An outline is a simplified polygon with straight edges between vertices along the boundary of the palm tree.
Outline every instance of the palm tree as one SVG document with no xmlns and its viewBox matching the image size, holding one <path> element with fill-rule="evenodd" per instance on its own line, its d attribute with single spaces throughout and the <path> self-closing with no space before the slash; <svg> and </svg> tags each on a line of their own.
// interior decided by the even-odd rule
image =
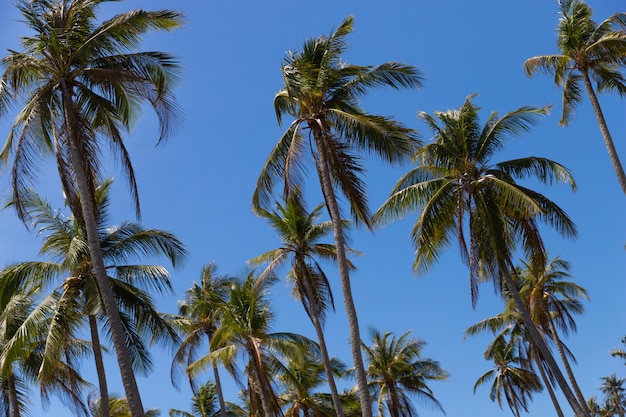
<svg viewBox="0 0 626 417">
<path fill-rule="evenodd" d="M 485 353 L 485 358 L 494 362 L 495 368 L 486 372 L 477 381 L 474 387 L 474 393 L 479 386 L 492 381 L 490 393 L 490 399 L 497 402 L 502 409 L 502 397 L 503 395 L 509 407 L 516 417 L 520 417 L 521 410 L 528 412 L 528 401 L 532 399 L 532 393 L 540 392 L 542 387 L 538 377 L 532 371 L 516 365 L 520 365 L 520 358 L 514 353 L 516 352 L 515 343 L 509 343 L 502 334 L 493 341 Z"/>
<path fill-rule="evenodd" d="M 558 329 L 563 334 L 567 335 L 570 331 L 576 331 L 576 324 L 572 314 L 580 314 L 584 312 L 584 308 L 580 300 L 589 298 L 585 289 L 573 282 L 565 280 L 572 277 L 567 273 L 570 267 L 569 263 L 557 257 L 547 262 L 545 258 L 541 260 L 522 261 L 523 269 L 519 275 L 522 286 L 520 293 L 523 299 L 527 300 L 527 306 L 533 320 L 539 328 L 544 328 L 543 333 L 549 334 L 556 347 L 573 389 L 581 403 L 587 403 L 575 378 L 568 359 L 569 352 L 562 341 Z"/>
<path fill-rule="evenodd" d="M 301 356 L 285 358 L 286 364 L 277 378 L 282 388 L 282 392 L 279 396 L 279 401 L 285 408 L 282 414 L 286 417 L 332 417 L 337 415 L 336 408 L 333 402 L 332 395 L 320 391 L 326 383 L 325 368 L 321 361 L 318 353 L 311 351 Z M 340 360 L 332 359 L 330 364 L 333 377 L 339 377 L 346 373 L 346 367 Z M 350 400 L 350 394 L 340 397 L 340 409 L 343 413 L 344 406 L 343 401 Z"/>
<path fill-rule="evenodd" d="M 617 378 L 615 374 L 602 378 L 602 382 L 600 389 L 605 396 L 604 400 L 607 407 L 611 410 L 613 414 L 616 414 L 620 417 L 624 417 L 626 413 L 626 387 L 624 386 L 625 380 L 624 378 Z"/>
<path fill-rule="evenodd" d="M 173 30 L 181 25 L 181 14 L 163 9 L 155 12 L 138 10 L 119 15 L 98 24 L 96 18 L 98 5 L 111 0 L 19 0 L 18 7 L 33 35 L 22 39 L 23 52 L 11 51 L 1 61 L 6 68 L 0 80 L 0 115 L 6 114 L 9 102 L 14 98 L 25 103 L 18 115 L 0 156 L 3 165 L 8 164 L 9 157 L 13 154 L 12 183 L 17 212 L 23 220 L 22 197 L 34 168 L 36 158 L 54 153 L 64 191 L 74 215 L 84 223 L 95 274 L 111 328 L 111 333 L 129 406 L 134 417 L 144 416 L 130 356 L 126 348 L 123 326 L 107 275 L 99 244 L 94 194 L 100 171 L 100 153 L 105 142 L 114 149 L 127 175 L 139 215 L 138 196 L 134 173 L 122 135 L 136 118 L 142 101 L 150 103 L 158 115 L 161 128 L 160 142 L 173 131 L 176 109 L 171 96 L 172 87 L 179 67 L 170 55 L 158 52 L 135 52 L 141 36 L 151 30 Z"/>
<path fill-rule="evenodd" d="M 85 323 L 87 316 L 90 333 L 103 407 L 108 405 L 108 392 L 98 329 L 98 321 L 109 327 L 103 310 L 101 294 L 93 272 L 92 264 L 84 232 L 79 221 L 75 217 L 66 218 L 58 211 L 52 209 L 49 203 L 31 191 L 23 196 L 22 204 L 29 221 L 29 226 L 45 234 L 41 254 L 54 260 L 42 262 L 23 262 L 9 266 L 2 272 L 2 279 L 13 281 L 13 285 L 41 285 L 53 283 L 59 278 L 63 278 L 63 283 L 55 289 L 51 295 L 44 299 L 26 321 L 33 322 L 52 316 L 51 323 L 45 333 L 47 337 L 39 379 L 54 378 L 56 365 L 66 348 L 66 344 Z M 176 339 L 175 333 L 157 311 L 148 291 L 153 290 L 161 293 L 172 290 L 167 270 L 163 266 L 137 265 L 128 262 L 148 256 L 164 256 L 175 266 L 186 258 L 186 252 L 181 242 L 170 233 L 156 229 L 148 229 L 136 223 L 125 222 L 118 226 L 109 226 L 108 221 L 109 192 L 112 181 L 108 179 L 96 189 L 95 198 L 98 209 L 98 224 L 101 249 L 122 321 L 133 368 L 136 372 L 147 373 L 151 368 L 150 353 L 144 342 L 149 336 L 154 340 L 167 341 Z M 101 413 L 103 417 L 109 417 L 108 410 L 103 409 Z"/>
<path fill-rule="evenodd" d="M 547 112 L 546 108 L 523 107 L 501 116 L 493 111 L 484 126 L 479 125 L 478 108 L 474 106 L 469 95 L 461 109 L 435 113 L 434 117 L 423 112 L 419 115 L 434 133 L 436 141 L 422 148 L 414 157 L 418 165 L 399 180 L 387 200 L 374 215 L 374 221 L 379 223 L 401 217 L 422 209 L 410 234 L 417 250 L 413 266 L 416 273 L 426 272 L 450 243 L 455 233 L 458 239 L 462 258 L 469 268 L 471 300 L 474 306 L 478 295 L 478 277 L 493 279 L 497 290 L 504 286 L 510 294 L 534 343 L 549 366 L 577 416 L 588 416 L 571 391 L 548 347 L 534 324 L 519 293 L 512 275 L 512 257 L 518 243 L 529 257 L 546 257 L 536 221 L 541 220 L 563 235 L 570 237 L 577 235 L 575 226 L 568 216 L 553 202 L 541 194 L 517 183 L 516 179 L 532 177 L 542 183 L 565 182 L 576 188 L 571 173 L 563 166 L 551 160 L 534 156 L 494 163 L 490 160 L 493 154 L 502 148 L 507 137 L 526 132 L 539 117 Z"/>
<path fill-rule="evenodd" d="M 372 417 L 371 407 L 360 345 L 361 341 L 357 315 L 351 290 L 342 219 L 337 199 L 337 191 L 341 192 L 349 202 L 353 218 L 368 225 L 370 216 L 365 193 L 365 186 L 361 179 L 362 163 L 358 153 L 369 152 L 390 163 L 398 163 L 410 157 L 418 144 L 413 131 L 387 117 L 365 113 L 359 106 L 358 99 L 368 93 L 372 87 L 413 88 L 420 87 L 422 77 L 415 67 L 393 62 L 389 62 L 375 67 L 350 65 L 344 62 L 341 55 L 347 49 L 346 36 L 352 31 L 353 17 L 347 17 L 331 35 L 307 40 L 300 51 L 288 53 L 282 65 L 284 86 L 275 96 L 274 105 L 279 125 L 285 115 L 293 116 L 293 121 L 272 150 L 259 176 L 253 198 L 253 204 L 256 209 L 267 205 L 277 182 L 284 181 L 284 195 L 288 194 L 303 181 L 302 171 L 307 160 L 306 155 L 311 155 L 333 227 L 341 287 L 350 330 L 351 349 L 364 417 Z"/>
<path fill-rule="evenodd" d="M 622 358 L 624 361 L 625 366 L 626 364 L 626 351 L 625 351 L 621 348 L 618 348 L 614 349 L 609 352 L 611 356 L 616 357 Z M 625 337 L 621 339 L 621 343 L 626 347 L 626 335 Z"/>
<path fill-rule="evenodd" d="M 443 412 L 443 408 L 427 384 L 430 381 L 445 380 L 448 376 L 447 372 L 440 367 L 438 362 L 422 357 L 421 351 L 426 343 L 420 339 L 409 338 L 411 331 L 407 332 L 398 337 L 388 331 L 383 334 L 374 328 L 370 329 L 372 341 L 372 346 L 363 345 L 366 355 L 368 366 L 367 371 L 370 385 L 377 394 L 378 415 L 382 417 L 386 415 L 390 417 L 412 417 L 417 415 L 416 411 L 411 400 L 411 396 L 424 400 L 427 404 L 431 404 Z"/>
<path fill-rule="evenodd" d="M 209 353 L 188 366 L 187 370 L 192 377 L 209 365 L 220 361 L 239 383 L 235 362 L 239 353 L 244 359 L 250 413 L 265 417 L 272 417 L 281 413 L 275 392 L 272 375 L 278 374 L 282 367 L 280 357 L 302 354 L 304 349 L 312 348 L 313 342 L 302 336 L 291 333 L 273 333 L 270 329 L 274 316 L 268 300 L 268 290 L 277 279 L 272 275 L 267 275 L 261 279 L 251 270 L 245 277 L 232 283 L 225 302 L 219 306 L 219 325 L 211 340 Z"/>
<path fill-rule="evenodd" d="M 210 382 L 200 386 L 192 397 L 191 406 L 192 412 L 188 412 L 175 409 L 170 409 L 169 414 L 170 417 L 217 417 L 223 414 L 221 404 L 219 410 L 216 403 L 217 399 L 217 387 L 215 383 Z M 248 414 L 244 410 L 234 404 L 228 403 L 228 408 L 224 414 L 230 417 L 244 417 Z"/>
<path fill-rule="evenodd" d="M 108 394 L 109 402 L 109 408 L 111 411 L 111 417 L 130 417 L 132 416 L 127 399 L 114 394 Z M 99 398 L 90 402 L 91 411 L 92 417 L 103 417 L 101 410 L 105 409 L 101 405 L 102 399 Z M 144 411 L 145 417 L 157 417 L 161 414 L 159 408 L 152 408 Z"/>
<path fill-rule="evenodd" d="M 293 293 L 301 302 L 315 329 L 322 356 L 322 361 L 337 417 L 344 417 L 339 394 L 334 379 L 331 361 L 326 344 L 323 329 L 326 310 L 330 307 L 334 309 L 334 303 L 331 289 L 327 277 L 316 258 L 336 261 L 337 253 L 335 245 L 319 242 L 332 231 L 332 222 L 318 222 L 323 205 L 319 205 L 309 212 L 298 191 L 295 191 L 287 197 L 284 205 L 278 204 L 276 210 L 269 211 L 259 207 L 258 214 L 267 220 L 280 236 L 283 243 L 281 247 L 270 251 L 250 260 L 251 264 L 256 265 L 267 262 L 268 266 L 262 275 L 271 272 L 279 266 L 289 262 L 292 266 L 287 276 L 293 284 Z"/>
<path fill-rule="evenodd" d="M 176 385 L 175 372 L 182 366 L 188 367 L 198 359 L 198 350 L 202 345 L 204 337 L 209 344 L 219 325 L 219 315 L 220 309 L 227 300 L 227 296 L 234 278 L 217 274 L 217 266 L 212 262 L 203 267 L 200 284 L 194 282 L 191 288 L 187 290 L 185 299 L 179 303 L 179 315 L 170 317 L 173 324 L 179 329 L 183 336 L 183 340 L 175 354 L 172 366 L 172 382 Z M 216 393 L 219 403 L 221 417 L 226 417 L 226 405 L 224 400 L 218 368 L 216 363 L 212 363 Z M 195 385 L 191 374 L 187 372 L 190 384 L 195 391 Z M 201 395 L 198 391 L 195 395 Z"/>
<path fill-rule="evenodd" d="M 562 102 L 563 110 L 560 123 L 566 125 L 571 121 L 575 108 L 582 100 L 580 83 L 581 79 L 590 100 L 612 164 L 623 192 L 626 194 L 626 177 L 597 97 L 597 93 L 615 91 L 622 97 L 626 95 L 626 81 L 622 69 L 626 63 L 626 12 L 617 12 L 599 24 L 594 23 L 592 9 L 581 0 L 559 0 L 560 10 L 560 19 L 557 29 L 558 38 L 557 43 L 560 54 L 536 56 L 529 59 L 524 63 L 524 71 L 530 77 L 538 70 L 554 77 L 555 84 L 563 88 Z M 592 82 L 596 84 L 595 91 Z"/>
</svg>

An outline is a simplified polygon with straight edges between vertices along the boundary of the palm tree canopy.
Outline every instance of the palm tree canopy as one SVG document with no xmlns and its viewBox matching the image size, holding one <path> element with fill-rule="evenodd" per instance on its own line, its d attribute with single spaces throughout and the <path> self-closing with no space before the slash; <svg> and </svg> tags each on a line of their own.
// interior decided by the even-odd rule
<svg viewBox="0 0 626 417">
<path fill-rule="evenodd" d="M 378 395 L 378 408 L 380 416 L 388 415 L 394 417 L 404 416 L 409 417 L 417 415 L 414 407 L 410 399 L 412 397 L 420 400 L 443 411 L 442 407 L 427 384 L 430 381 L 444 380 L 448 377 L 448 373 L 440 367 L 439 363 L 431 359 L 423 358 L 421 352 L 426 343 L 421 340 L 409 337 L 411 332 L 407 332 L 398 337 L 390 332 L 380 333 L 377 329 L 370 328 L 372 345 L 363 344 L 368 364 L 367 371 L 369 382 Z"/>
<path fill-rule="evenodd" d="M 572 237 L 576 235 L 576 228 L 567 214 L 547 197 L 518 183 L 519 179 L 532 178 L 544 184 L 563 182 L 576 189 L 571 171 L 554 161 L 534 156 L 494 163 L 491 158 L 505 146 L 507 138 L 525 133 L 549 109 L 525 106 L 500 116 L 493 111 L 483 126 L 479 124 L 478 108 L 472 103 L 473 96 L 469 96 L 459 109 L 435 112 L 434 116 L 421 112 L 418 116 L 426 122 L 433 133 L 435 141 L 423 147 L 415 156 L 416 166 L 398 181 L 387 200 L 375 214 L 373 220 L 380 224 L 416 212 L 420 212 L 410 234 L 417 250 L 413 268 L 418 273 L 426 272 L 438 259 L 441 252 L 457 237 L 463 259 L 470 268 L 472 302 L 477 300 L 477 277 L 497 277 L 501 268 L 513 269 L 510 263 L 517 243 L 522 242 L 525 253 L 535 255 L 544 253 L 535 218 L 545 222 L 562 235 Z"/>
<path fill-rule="evenodd" d="M 626 95 L 626 79 L 623 72 L 626 60 L 626 12 L 617 12 L 597 25 L 593 19 L 592 9 L 581 0 L 560 0 L 560 18 L 557 30 L 558 35 L 557 44 L 560 54 L 537 56 L 528 59 L 524 64 L 524 72 L 531 77 L 537 70 L 554 76 L 555 84 L 563 88 L 562 100 L 563 104 L 561 123 L 566 125 L 571 121 L 575 107 L 582 101 L 581 72 L 586 72 L 595 81 L 598 92 L 616 92 L 621 96 Z"/>
<path fill-rule="evenodd" d="M 1 61 L 5 69 L 0 80 L 0 116 L 7 113 L 9 105 L 18 100 L 24 101 L 0 155 L 0 163 L 7 166 L 10 155 L 14 155 L 12 178 L 14 197 L 18 214 L 22 216 L 22 197 L 39 158 L 55 153 L 65 192 L 75 213 L 80 212 L 76 203 L 77 193 L 68 154 L 68 122 L 80 134 L 82 141 L 80 152 L 92 189 L 97 187 L 101 149 L 104 142 L 111 146 L 126 174 L 139 216 L 139 203 L 135 178 L 128 153 L 123 141 L 123 132 L 127 131 L 138 118 L 142 102 L 147 101 L 155 110 L 160 122 L 160 141 L 168 137 L 175 129 L 179 120 L 177 107 L 173 99 L 172 90 L 180 71 L 177 61 L 168 54 L 160 52 L 136 52 L 142 35 L 151 30 L 172 30 L 182 25 L 182 16 L 177 12 L 166 10 L 153 11 L 137 10 L 122 14 L 100 23 L 96 21 L 96 11 L 99 5 L 113 0 L 19 0 L 18 7 L 33 34 L 22 38 L 23 51 L 11 51 Z M 71 109 L 61 97 L 69 92 L 72 98 Z"/>
<path fill-rule="evenodd" d="M 278 122 L 282 124 L 283 117 L 288 115 L 294 119 L 270 154 L 258 179 L 253 198 L 255 209 L 267 205 L 277 182 L 284 179 L 285 193 L 302 183 L 302 174 L 310 148 L 303 130 L 309 130 L 308 140 L 319 139 L 317 152 L 324 152 L 329 161 L 332 178 L 350 203 L 355 218 L 368 222 L 369 215 L 364 194 L 365 185 L 360 178 L 362 163 L 356 152 L 364 152 L 374 154 L 391 163 L 403 161 L 413 153 L 418 143 L 415 132 L 390 118 L 366 113 L 360 108 L 358 100 L 375 87 L 416 88 L 421 86 L 422 75 L 415 67 L 393 62 L 385 63 L 375 67 L 350 65 L 341 60 L 347 46 L 346 37 L 353 29 L 353 17 L 344 20 L 331 35 L 307 40 L 301 50 L 288 53 L 282 65 L 284 87 L 275 95 L 274 104 Z M 319 161 L 314 153 L 315 165 Z"/>
</svg>

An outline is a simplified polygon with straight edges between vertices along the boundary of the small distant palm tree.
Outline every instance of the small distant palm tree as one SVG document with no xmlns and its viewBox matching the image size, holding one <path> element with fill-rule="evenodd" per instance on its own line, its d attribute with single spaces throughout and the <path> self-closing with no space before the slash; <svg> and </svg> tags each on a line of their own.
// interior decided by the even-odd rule
<svg viewBox="0 0 626 417">
<path fill-rule="evenodd" d="M 341 57 L 347 48 L 346 37 L 353 29 L 353 17 L 347 17 L 331 35 L 307 40 L 300 51 L 288 53 L 282 65 L 283 87 L 275 96 L 274 105 L 279 125 L 288 114 L 293 120 L 270 154 L 258 178 L 253 198 L 254 208 L 267 207 L 276 186 L 282 181 L 285 197 L 302 184 L 305 164 L 311 161 L 318 176 L 323 195 L 333 226 L 339 274 L 350 333 L 351 349 L 363 416 L 372 417 L 371 404 L 367 390 L 367 380 L 362 358 L 360 333 L 357 314 L 352 295 L 342 218 L 337 198 L 339 192 L 345 196 L 354 218 L 369 225 L 370 215 L 363 181 L 361 177 L 363 169 L 360 154 L 369 153 L 393 164 L 409 159 L 418 144 L 415 132 L 390 118 L 366 113 L 360 108 L 359 99 L 376 87 L 417 88 L 421 86 L 422 75 L 415 67 L 391 61 L 374 67 L 347 64 Z"/>
<path fill-rule="evenodd" d="M 176 384 L 176 371 L 182 366 L 185 370 L 201 356 L 199 350 L 203 343 L 209 346 L 212 339 L 219 326 L 219 320 L 220 310 L 227 301 L 231 285 L 235 278 L 217 274 L 217 265 L 211 263 L 203 266 L 200 284 L 195 282 L 186 292 L 185 298 L 179 304 L 179 315 L 168 317 L 173 325 L 181 332 L 183 339 L 175 354 L 172 364 L 172 381 Z M 224 400 L 217 362 L 212 364 L 216 394 L 219 401 L 221 417 L 226 417 L 226 404 Z M 186 372 L 193 390 L 197 395 L 193 373 Z"/>
<path fill-rule="evenodd" d="M 221 405 L 220 407 L 218 407 L 217 398 L 217 388 L 215 383 L 210 382 L 200 386 L 192 397 L 191 404 L 191 412 L 174 409 L 170 409 L 169 414 L 170 417 L 218 417 L 223 414 L 224 414 L 229 417 L 246 417 L 247 413 L 242 409 L 234 404 L 228 403 L 225 413 L 222 413 Z"/>
<path fill-rule="evenodd" d="M 615 349 L 610 351 L 611 356 L 616 357 L 622 358 L 624 361 L 625 366 L 626 364 L 626 351 L 625 351 L 621 348 L 617 348 Z M 622 345 L 626 346 L 626 335 L 621 341 Z"/>
<path fill-rule="evenodd" d="M 283 416 L 288 417 L 336 417 L 336 412 L 331 395 L 322 391 L 327 383 L 325 375 L 326 372 L 318 354 L 312 351 L 296 357 L 285 357 L 285 365 L 277 378 L 278 382 L 282 389 L 279 395 L 279 402 L 284 407 Z M 339 377 L 345 374 L 347 366 L 337 359 L 332 359 L 330 364 L 334 377 Z M 345 396 L 340 396 L 340 408 L 343 412 Z"/>
<path fill-rule="evenodd" d="M 538 377 L 530 370 L 520 365 L 521 360 L 516 354 L 515 343 L 511 343 L 505 339 L 503 334 L 492 342 L 485 353 L 485 359 L 494 361 L 494 369 L 488 371 L 479 378 L 474 387 L 474 392 L 482 385 L 492 381 L 490 392 L 490 399 L 497 402 L 502 409 L 503 396 L 509 407 L 516 417 L 520 417 L 521 410 L 528 412 L 528 402 L 532 400 L 532 394 L 541 391 L 542 386 Z"/>
<path fill-rule="evenodd" d="M 590 100 L 612 164 L 623 192 L 626 194 L 626 177 L 596 94 L 607 91 L 616 92 L 622 97 L 626 96 L 626 80 L 623 70 L 626 65 L 626 12 L 618 12 L 597 25 L 592 18 L 592 9 L 581 0 L 559 0 L 560 10 L 560 19 L 557 29 L 558 38 L 557 44 L 561 54 L 537 56 L 528 59 L 524 64 L 524 70 L 529 77 L 539 70 L 554 76 L 555 84 L 563 88 L 562 100 L 563 106 L 561 124 L 566 125 L 570 122 L 575 108 L 582 100 L 581 81 Z M 592 82 L 596 84 L 595 91 Z"/>
<path fill-rule="evenodd" d="M 127 399 L 114 394 L 108 394 L 110 414 L 111 417 L 132 417 L 132 416 Z M 102 407 L 100 398 L 90 401 L 91 413 L 93 417 L 103 417 L 101 413 Z M 158 417 L 161 413 L 158 408 L 152 408 L 144 411 L 145 417 Z"/>
<path fill-rule="evenodd" d="M 378 416 L 401 417 L 416 417 L 417 413 L 410 397 L 418 398 L 426 403 L 434 406 L 443 412 L 443 408 L 427 384 L 430 381 L 446 380 L 449 374 L 440 367 L 439 363 L 430 359 L 422 358 L 421 352 L 425 344 L 421 339 L 409 338 L 411 331 L 407 332 L 399 337 L 390 332 L 380 333 L 377 329 L 370 329 L 372 345 L 363 344 L 366 357 L 368 380 L 377 398 Z"/>
<path fill-rule="evenodd" d="M 267 252 L 248 261 L 254 265 L 269 263 L 263 274 L 270 273 L 285 263 L 292 264 L 287 277 L 293 284 L 293 293 L 301 302 L 315 329 L 322 356 L 322 360 L 335 409 L 338 417 L 344 417 L 340 396 L 336 386 L 330 356 L 327 349 L 323 328 L 326 311 L 335 306 L 329 281 L 317 259 L 336 261 L 338 252 L 333 244 L 319 242 L 332 231 L 332 222 L 318 222 L 323 205 L 319 205 L 309 212 L 299 192 L 296 191 L 289 195 L 283 205 L 277 203 L 277 210 L 269 211 L 259 207 L 258 215 L 266 219 L 279 235 L 282 242 L 282 247 Z"/>
<path fill-rule="evenodd" d="M 605 395 L 604 400 L 606 405 L 612 412 L 620 417 L 624 417 L 626 413 L 626 393 L 625 378 L 617 378 L 614 373 L 610 376 L 602 378 L 602 383 L 600 387 L 601 392 Z"/>
</svg>

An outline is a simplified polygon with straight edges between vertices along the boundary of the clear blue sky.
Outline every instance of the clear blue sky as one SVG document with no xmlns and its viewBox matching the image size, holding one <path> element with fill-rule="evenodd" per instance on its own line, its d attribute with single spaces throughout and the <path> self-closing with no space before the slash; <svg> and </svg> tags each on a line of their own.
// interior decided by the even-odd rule
<svg viewBox="0 0 626 417">
<path fill-rule="evenodd" d="M 561 110 L 560 92 L 549 77 L 539 75 L 530 80 L 522 73 L 522 64 L 529 56 L 554 53 L 557 1 L 531 0 L 520 2 L 450 0 L 445 2 L 297 1 L 213 1 L 131 0 L 109 4 L 101 8 L 101 18 L 139 7 L 177 9 L 186 14 L 187 26 L 173 33 L 147 36 L 143 50 L 164 50 L 178 55 L 186 71 L 176 94 L 186 117 L 180 132 L 165 145 L 155 149 L 157 131 L 154 117 L 147 111 L 126 139 L 138 178 L 144 225 L 174 232 L 187 246 L 191 258 L 183 268 L 171 272 L 176 294 L 158 300 L 162 310 L 175 313 L 177 303 L 206 262 L 216 261 L 221 272 L 235 274 L 245 270 L 246 260 L 277 246 L 279 241 L 264 221 L 252 215 L 250 201 L 258 172 L 282 131 L 275 121 L 272 99 L 281 86 L 280 65 L 287 50 L 298 49 L 306 38 L 330 33 L 347 15 L 355 15 L 355 27 L 345 59 L 353 64 L 372 65 L 392 60 L 418 66 L 427 78 L 422 91 L 375 91 L 362 104 L 367 111 L 393 116 L 421 132 L 425 142 L 431 139 L 415 115 L 419 111 L 446 110 L 460 106 L 468 94 L 479 93 L 474 102 L 483 109 L 483 122 L 492 110 L 504 113 L 524 105 L 554 105 L 553 112 L 528 134 L 512 140 L 500 160 L 533 155 L 555 159 L 573 171 L 579 187 L 574 195 L 565 186 L 554 186 L 543 191 L 568 212 L 580 229 L 577 241 L 566 241 L 545 230 L 545 240 L 551 254 L 572 262 L 572 277 L 590 292 L 591 301 L 585 303 L 586 313 L 577 318 L 578 332 L 566 340 L 579 362 L 574 370 L 585 396 L 595 395 L 602 376 L 626 373 L 622 363 L 607 354 L 626 333 L 625 199 L 617 183 L 591 109 L 585 98 L 569 128 L 557 126 Z M 369 325 L 401 334 L 409 330 L 428 343 L 423 354 L 439 361 L 451 375 L 449 380 L 430 385 L 450 417 L 511 415 L 489 400 L 487 387 L 471 392 L 476 379 L 492 365 L 481 356 L 491 337 L 463 340 L 464 328 L 503 309 L 490 284 L 483 286 L 476 310 L 471 307 L 467 272 L 454 245 L 428 275 L 416 279 L 411 270 L 413 252 L 408 235 L 413 217 L 376 232 L 353 231 L 352 246 L 365 254 L 354 261 L 358 269 L 352 276 L 353 291 L 364 339 Z M 190 389 L 174 390 L 168 380 L 172 353 L 157 347 L 154 351 L 156 370 L 150 377 L 138 379 L 145 407 L 159 407 L 164 417 L 170 408 L 189 409 Z M 36 258 L 39 245 L 34 234 L 28 233 L 11 211 L 1 211 L 0 265 Z M 299 332 L 314 338 L 313 328 L 283 282 L 274 287 L 275 330 Z M 336 270 L 329 269 L 338 310 L 329 316 L 326 327 L 330 353 L 351 364 L 347 328 Z M 374 209 L 383 202 L 393 184 L 410 166 L 388 168 L 373 160 L 366 160 L 369 199 Z M 618 98 L 602 95 L 600 99 L 621 157 L 626 163 L 626 104 Z M 19 49 L 18 40 L 25 28 L 10 0 L 0 4 L 0 49 Z M 133 219 L 128 190 L 115 164 L 109 165 L 107 175 L 120 177 L 114 188 L 114 220 Z M 39 192 L 60 205 L 60 193 L 53 165 L 44 165 L 37 183 Z M 589 0 L 598 21 L 625 7 L 621 0 Z M 536 417 L 555 415 L 547 394 L 537 396 L 529 411 Z M 124 394 L 111 358 L 109 370 L 110 390 Z M 311 175 L 308 188 L 310 206 L 320 202 L 317 180 Z M 0 175 L 0 191 L 5 199 L 8 195 L 8 173 Z M 439 416 L 440 412 L 417 405 L 421 417 Z M 5 139 L 11 119 L 0 120 L 0 138 Z M 45 415 L 35 395 L 32 416 Z M 66 411 L 54 401 L 49 415 L 62 415 Z M 91 363 L 85 363 L 81 369 L 96 382 Z M 236 389 L 231 385 L 226 397 L 236 402 Z"/>
</svg>

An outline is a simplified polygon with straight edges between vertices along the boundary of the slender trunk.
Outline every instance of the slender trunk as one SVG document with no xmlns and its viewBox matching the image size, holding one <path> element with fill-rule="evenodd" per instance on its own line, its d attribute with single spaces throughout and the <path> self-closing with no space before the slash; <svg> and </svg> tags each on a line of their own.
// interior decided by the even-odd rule
<svg viewBox="0 0 626 417">
<path fill-rule="evenodd" d="M 318 304 L 316 303 L 312 288 L 307 276 L 305 276 L 303 284 L 306 292 L 311 304 L 311 320 L 316 332 L 320 347 L 322 357 L 322 361 L 326 375 L 328 384 L 331 394 L 333 404 L 337 417 L 345 417 L 343 408 L 337 388 L 332 370 L 332 366 L 326 345 L 324 333 L 319 319 L 320 315 L 320 309 Z"/>
<path fill-rule="evenodd" d="M 534 347 L 535 352 L 533 356 L 535 357 L 535 361 L 538 368 L 543 381 L 548 391 L 550 397 L 552 401 L 556 412 L 558 417 L 565 417 L 552 387 L 552 383 L 548 378 L 545 371 L 542 363 L 540 359 L 540 355 Z"/>
<path fill-rule="evenodd" d="M 624 194 L 626 194 L 626 176 L 615 147 L 614 143 L 604 116 L 587 71 L 582 69 L 581 72 L 587 93 L 590 99 L 601 133 L 603 139 L 618 180 Z"/>
<path fill-rule="evenodd" d="M 550 314 L 547 310 L 544 305 L 543 307 L 548 319 L 549 328 L 554 341 L 558 352 L 562 362 L 564 366 L 572 387 L 580 403 L 586 406 L 586 401 L 584 396 L 581 391 L 570 365 L 564 350 L 563 345 L 559 337 Z"/>
<path fill-rule="evenodd" d="M 226 407 L 222 390 L 221 382 L 217 365 L 213 362 L 213 369 L 214 377 L 216 388 L 217 395 L 220 406 L 220 417 L 227 417 L 226 411 Z"/>
<path fill-rule="evenodd" d="M 20 408 L 17 395 L 17 390 L 15 384 L 15 379 L 13 375 L 11 375 L 6 379 L 8 379 L 9 391 L 9 398 L 11 406 L 12 417 L 20 417 Z"/>
<path fill-rule="evenodd" d="M 318 168 L 322 190 L 328 211 L 332 222 L 337 256 L 337 261 L 344 303 L 349 325 L 351 349 L 361 408 L 362 417 L 372 417 L 372 407 L 361 349 L 361 340 L 357 314 L 352 295 L 349 273 L 349 268 L 345 246 L 345 239 L 343 233 L 343 226 L 337 201 L 330 176 L 327 158 L 320 133 L 316 132 L 315 139 L 318 152 Z"/>
<path fill-rule="evenodd" d="M 82 162 L 79 143 L 80 139 L 71 121 L 74 112 L 71 100 L 71 94 L 66 84 L 62 81 L 62 91 L 66 131 L 69 137 L 70 157 L 70 165 L 74 174 L 80 196 L 81 213 L 74 213 L 81 216 L 84 222 L 93 269 L 102 299 L 103 306 L 108 318 L 110 329 L 126 397 L 132 417 L 144 417 L 144 412 L 139 392 L 133 371 L 132 364 L 126 343 L 124 331 L 112 288 L 109 282 L 102 256 L 92 195 L 92 190 L 90 190 L 84 166 Z"/>
<path fill-rule="evenodd" d="M 95 315 L 91 314 L 88 316 L 91 335 L 94 358 L 97 373 L 100 396 L 100 417 L 110 417 L 110 407 L 108 389 L 104 364 L 103 365 L 102 349 L 98 332 L 98 327 Z"/>
<path fill-rule="evenodd" d="M 572 409 L 577 417 L 589 417 L 589 413 L 585 412 L 586 406 L 580 404 L 571 390 L 560 369 L 548 347 L 531 318 L 531 317 L 507 268 L 502 268 L 502 277 L 508 290 L 513 298 L 515 305 L 523 320 L 524 325 L 531 338 L 531 342 L 538 350 L 542 358 L 548 366 Z"/>
<path fill-rule="evenodd" d="M 249 350 L 249 355 L 251 355 L 256 375 L 256 383 L 258 386 L 258 390 L 264 414 L 264 417 L 272 417 L 273 415 L 269 402 L 269 399 L 267 393 L 267 388 L 269 388 L 269 382 L 265 376 L 265 373 L 262 364 L 262 355 L 259 348 L 258 342 L 252 341 L 252 346 Z"/>
</svg>

